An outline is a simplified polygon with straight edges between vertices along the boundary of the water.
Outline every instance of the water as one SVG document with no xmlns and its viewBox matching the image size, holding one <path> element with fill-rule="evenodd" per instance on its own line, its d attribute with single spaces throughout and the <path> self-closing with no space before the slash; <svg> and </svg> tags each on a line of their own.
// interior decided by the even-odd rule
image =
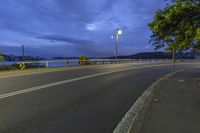
<svg viewBox="0 0 200 133">
<path fill-rule="evenodd" d="M 58 67 L 71 66 L 75 66 L 79 65 L 78 61 L 70 61 L 68 65 L 66 62 L 67 61 L 62 61 L 60 62 L 48 62 L 48 66 L 51 67 Z"/>
<path fill-rule="evenodd" d="M 27 64 L 32 64 L 40 62 L 38 63 L 40 63 L 40 66 L 46 66 L 46 62 L 48 62 L 48 67 L 58 67 L 71 66 L 75 66 L 79 65 L 78 61 L 70 61 L 69 64 L 65 63 L 67 62 L 63 60 L 59 61 L 58 60 L 54 61 L 38 61 L 38 62 L 34 61 L 24 61 L 29 63 Z M 20 61 L 9 61 L 11 62 L 7 61 L 3 61 L 5 62 L 0 62 L 0 66 L 11 66 L 11 65 L 20 63 Z"/>
</svg>

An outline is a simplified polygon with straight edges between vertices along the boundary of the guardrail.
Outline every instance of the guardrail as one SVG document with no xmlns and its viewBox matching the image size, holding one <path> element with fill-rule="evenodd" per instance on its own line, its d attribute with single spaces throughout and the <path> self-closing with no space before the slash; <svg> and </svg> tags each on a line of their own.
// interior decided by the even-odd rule
<svg viewBox="0 0 200 133">
<path fill-rule="evenodd" d="M 132 62 L 136 63 L 149 62 L 169 62 L 169 60 L 148 60 L 136 59 L 138 60 L 134 59 L 116 59 L 118 60 L 114 59 L 92 59 L 90 60 L 80 60 L 82 61 L 78 60 L 50 60 L 44 61 L 28 62 L 19 62 L 16 64 L 22 64 L 22 67 L 30 65 L 30 64 L 34 66 L 34 65 L 38 65 L 38 67 L 47 67 L 45 68 L 51 67 L 55 67 L 70 66 L 85 65 L 83 64 L 87 65 L 104 64 L 113 64 L 130 63 L 134 63 Z"/>
<path fill-rule="evenodd" d="M 34 68 L 40 68 L 57 67 L 72 66 L 76 66 L 84 64 L 92 65 L 97 64 L 113 64 L 130 63 L 143 63 L 147 62 L 151 63 L 158 62 L 164 63 L 168 63 L 172 62 L 172 60 L 166 59 L 116 59 L 90 59 L 89 61 L 87 60 L 81 60 L 81 64 L 79 60 L 54 60 L 36 61 L 32 61 L 18 62 L 14 62 L 0 63 L 0 69 L 4 67 L 11 67 L 11 66 L 15 67 L 19 69 Z M 200 62 L 200 60 L 192 60 L 188 59 L 182 60 L 184 59 L 180 59 L 176 61 L 179 62 Z"/>
</svg>

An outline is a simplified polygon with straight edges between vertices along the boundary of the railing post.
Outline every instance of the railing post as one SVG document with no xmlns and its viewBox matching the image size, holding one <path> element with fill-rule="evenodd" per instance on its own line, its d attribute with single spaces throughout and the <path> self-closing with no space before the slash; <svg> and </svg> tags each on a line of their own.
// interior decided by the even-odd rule
<svg viewBox="0 0 200 133">
<path fill-rule="evenodd" d="M 45 64 L 46 68 L 48 68 L 48 61 L 46 61 Z"/>
</svg>

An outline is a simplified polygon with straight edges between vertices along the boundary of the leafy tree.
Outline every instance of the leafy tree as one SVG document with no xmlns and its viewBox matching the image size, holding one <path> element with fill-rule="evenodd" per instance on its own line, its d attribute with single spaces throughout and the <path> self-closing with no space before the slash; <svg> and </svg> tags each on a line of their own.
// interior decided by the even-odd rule
<svg viewBox="0 0 200 133">
<path fill-rule="evenodd" d="M 4 61 L 4 57 L 2 53 L 0 53 L 0 61 Z"/>
<path fill-rule="evenodd" d="M 198 28 L 196 32 L 195 40 L 196 40 L 200 41 L 200 28 Z"/>
<path fill-rule="evenodd" d="M 197 41 L 194 41 L 193 48 L 193 52 L 198 53 L 200 54 L 200 28 L 198 28 L 196 33 L 195 40 Z"/>
<path fill-rule="evenodd" d="M 78 61 L 80 65 L 86 65 L 90 64 L 89 59 L 87 56 L 81 56 L 80 58 L 79 56 L 79 61 Z"/>
<path fill-rule="evenodd" d="M 200 1 L 198 0 L 179 0 L 181 2 L 189 2 L 187 1 L 191 2 L 195 4 L 200 4 Z M 172 3 L 175 3 L 177 0 L 171 0 Z M 166 1 L 167 1 L 168 0 L 166 0 Z"/>
<path fill-rule="evenodd" d="M 152 42 L 156 49 L 164 48 L 165 50 L 172 51 L 174 56 L 173 56 L 175 61 L 175 55 L 176 51 L 183 52 L 181 51 L 187 50 L 194 47 L 198 48 L 199 47 L 200 37 L 200 9 L 199 2 L 197 2 L 189 0 L 177 0 L 171 5 L 168 4 L 163 10 L 158 10 L 155 15 L 154 18 L 153 22 L 148 25 L 151 29 L 153 33 L 150 42 Z"/>
</svg>

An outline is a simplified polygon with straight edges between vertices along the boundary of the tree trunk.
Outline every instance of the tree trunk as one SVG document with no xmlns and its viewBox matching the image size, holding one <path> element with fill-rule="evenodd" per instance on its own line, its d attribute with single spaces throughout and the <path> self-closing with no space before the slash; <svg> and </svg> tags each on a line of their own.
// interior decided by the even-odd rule
<svg viewBox="0 0 200 133">
<path fill-rule="evenodd" d="M 174 47 L 173 52 L 173 71 L 175 71 L 175 67 L 176 57 L 176 51 Z"/>
</svg>

